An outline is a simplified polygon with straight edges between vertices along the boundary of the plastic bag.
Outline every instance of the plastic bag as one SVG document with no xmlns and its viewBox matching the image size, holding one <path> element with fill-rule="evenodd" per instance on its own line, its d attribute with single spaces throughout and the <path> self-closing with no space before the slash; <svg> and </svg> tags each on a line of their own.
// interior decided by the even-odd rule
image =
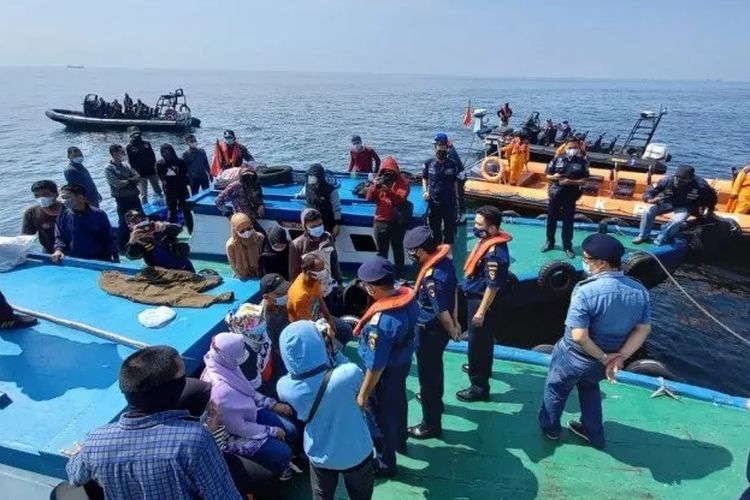
<svg viewBox="0 0 750 500">
<path fill-rule="evenodd" d="M 0 236 L 0 272 L 4 272 L 24 263 L 31 248 L 37 237 L 34 235 L 20 235 L 18 236 L 8 237 Z"/>
</svg>

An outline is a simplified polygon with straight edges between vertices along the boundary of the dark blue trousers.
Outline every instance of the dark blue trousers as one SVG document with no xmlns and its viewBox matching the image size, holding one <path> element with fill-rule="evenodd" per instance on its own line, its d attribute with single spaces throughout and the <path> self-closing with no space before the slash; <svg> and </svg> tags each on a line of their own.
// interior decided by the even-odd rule
<svg viewBox="0 0 750 500">
<path fill-rule="evenodd" d="M 564 249 L 572 249 L 572 243 L 574 220 L 576 204 L 578 197 L 578 192 L 571 192 L 563 191 L 549 195 L 548 208 L 546 226 L 546 236 L 547 242 L 554 245 L 557 222 L 562 220 L 562 245 Z"/>
<path fill-rule="evenodd" d="M 434 326 L 424 326 L 420 325 L 417 330 L 418 340 L 417 357 L 420 392 L 422 403 L 423 421 L 430 429 L 440 429 L 443 410 L 443 404 L 442 399 L 444 391 L 444 371 L 443 354 L 449 340 L 449 335 L 440 325 Z"/>
<path fill-rule="evenodd" d="M 407 416 L 406 380 L 411 367 L 411 362 L 398 366 L 387 366 L 384 370 L 378 383 L 371 393 L 369 402 L 375 422 L 371 422 L 376 428 L 371 425 L 371 432 L 380 461 L 390 470 L 394 470 L 396 466 L 396 452 L 404 453 L 406 449 L 407 434 Z"/>
<path fill-rule="evenodd" d="M 469 377 L 471 385 L 485 392 L 489 392 L 490 388 L 489 382 L 492 370 L 494 343 L 494 335 L 493 331 L 497 329 L 497 325 L 492 325 L 495 315 L 493 306 L 490 307 L 485 315 L 485 321 L 481 327 L 474 326 L 471 321 L 478 309 L 481 302 L 481 297 L 474 297 L 466 296 L 467 301 L 468 347 Z"/>
<path fill-rule="evenodd" d="M 544 431 L 549 434 L 555 436 L 559 435 L 561 431 L 560 418 L 572 388 L 577 387 L 581 413 L 581 422 L 593 446 L 600 448 L 604 446 L 604 435 L 602 419 L 601 392 L 598 384 L 605 376 L 604 366 L 598 361 L 579 353 L 567 346 L 563 338 L 554 347 L 544 390 L 543 401 L 539 414 L 539 422 Z"/>
</svg>

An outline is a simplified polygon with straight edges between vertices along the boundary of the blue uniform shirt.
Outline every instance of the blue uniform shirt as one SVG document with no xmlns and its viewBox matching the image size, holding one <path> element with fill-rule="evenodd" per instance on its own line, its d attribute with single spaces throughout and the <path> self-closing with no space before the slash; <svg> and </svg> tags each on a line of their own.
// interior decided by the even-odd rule
<svg viewBox="0 0 750 500">
<path fill-rule="evenodd" d="M 589 176 L 588 160 L 580 156 L 570 158 L 565 155 L 558 155 L 548 165 L 545 171 L 547 175 L 559 174 L 563 177 L 574 180 L 578 180 L 583 179 Z M 580 187 L 576 185 L 568 185 L 564 186 L 560 185 L 555 182 L 550 182 L 548 191 L 550 196 L 554 196 L 560 194 L 578 194 L 580 191 Z"/>
<path fill-rule="evenodd" d="M 507 244 L 503 243 L 492 246 L 478 263 L 477 268 L 472 276 L 466 278 L 463 289 L 467 296 L 479 296 L 483 295 L 486 288 L 496 289 L 500 292 L 507 291 L 509 284 L 509 273 L 510 257 Z"/>
<path fill-rule="evenodd" d="M 446 311 L 452 315 L 455 303 L 455 294 L 457 283 L 456 272 L 451 259 L 445 258 L 430 269 L 426 274 L 417 293 L 417 300 L 419 308 L 418 324 L 431 328 L 442 327 L 437 317 L 441 312 Z"/>
<path fill-rule="evenodd" d="M 423 167 L 422 175 L 427 181 L 428 192 L 432 202 L 447 205 L 455 205 L 456 201 L 456 192 L 454 187 L 460 168 L 449 156 L 446 160 L 441 162 L 434 158 L 426 162 Z"/>
<path fill-rule="evenodd" d="M 579 283 L 573 291 L 569 308 L 565 322 L 565 339 L 570 346 L 582 353 L 582 348 L 571 339 L 571 331 L 575 328 L 587 328 L 591 339 L 599 348 L 608 353 L 617 352 L 625 342 L 633 328 L 638 324 L 650 324 L 650 312 L 649 293 L 643 285 L 619 272 L 607 272 L 595 275 Z"/>
<path fill-rule="evenodd" d="M 380 370 L 390 366 L 399 366 L 410 364 L 415 347 L 415 330 L 418 314 L 418 306 L 415 300 L 406 306 L 375 314 L 363 329 L 360 336 L 358 352 L 367 370 Z"/>
</svg>

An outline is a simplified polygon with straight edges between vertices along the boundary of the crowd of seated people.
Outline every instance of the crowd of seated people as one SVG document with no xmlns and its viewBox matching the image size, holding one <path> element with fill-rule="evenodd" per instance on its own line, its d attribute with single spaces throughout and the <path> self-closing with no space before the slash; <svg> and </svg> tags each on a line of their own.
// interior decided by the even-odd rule
<svg viewBox="0 0 750 500">
<path fill-rule="evenodd" d="M 100 118 L 123 119 L 150 119 L 158 117 L 156 109 L 148 106 L 138 99 L 134 102 L 130 96 L 126 93 L 121 104 L 116 98 L 109 102 L 100 97 L 90 100 L 84 101 L 84 112 L 85 116 Z"/>
</svg>

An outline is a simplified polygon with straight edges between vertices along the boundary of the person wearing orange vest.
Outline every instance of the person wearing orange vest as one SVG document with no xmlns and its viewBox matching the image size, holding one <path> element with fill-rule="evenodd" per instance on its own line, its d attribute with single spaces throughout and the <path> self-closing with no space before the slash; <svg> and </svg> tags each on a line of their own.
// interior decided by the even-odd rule
<svg viewBox="0 0 750 500">
<path fill-rule="evenodd" d="M 498 208 L 491 206 L 482 206 L 475 213 L 474 235 L 479 239 L 466 261 L 464 268 L 465 278 L 463 289 L 466 298 L 468 327 L 468 366 L 464 365 L 464 369 L 468 372 L 471 386 L 456 393 L 458 400 L 469 402 L 489 400 L 490 387 L 489 382 L 492 369 L 495 327 L 487 316 L 494 317 L 498 298 L 508 291 L 510 256 L 506 243 L 512 239 L 510 235 L 500 230 L 502 215 Z"/>
<path fill-rule="evenodd" d="M 521 172 L 528 164 L 530 156 L 529 144 L 525 132 L 519 132 L 513 140 L 507 145 L 501 149 L 501 155 L 508 159 L 510 172 L 509 177 L 509 183 L 515 186 L 520 176 Z"/>
<path fill-rule="evenodd" d="M 750 214 L 750 166 L 746 166 L 738 173 L 733 183 L 728 208 L 729 212 L 741 214 Z"/>
<path fill-rule="evenodd" d="M 222 143 L 216 142 L 211 168 L 211 175 L 216 177 L 224 170 L 235 167 L 239 167 L 246 161 L 254 161 L 254 158 L 247 148 L 236 140 L 236 136 L 234 130 L 225 130 L 223 135 L 225 140 Z"/>
<path fill-rule="evenodd" d="M 406 233 L 404 244 L 411 260 L 421 266 L 414 287 L 419 307 L 419 314 L 417 322 L 417 359 L 420 390 L 417 396 L 422 405 L 423 421 L 407 430 L 410 436 L 417 439 L 426 439 L 438 437 L 442 434 L 442 424 L 444 380 L 443 354 L 449 339 L 458 340 L 461 334 L 456 312 L 456 296 L 457 280 L 449 245 L 438 245 L 428 227 L 422 226 L 411 229 Z"/>
<path fill-rule="evenodd" d="M 353 331 L 359 338 L 358 352 L 366 368 L 365 377 L 357 396 L 357 404 L 363 409 L 369 411 L 372 418 L 368 419 L 378 457 L 376 477 L 393 477 L 396 473 L 396 452 L 404 453 L 406 449 L 407 423 L 406 379 L 410 371 L 415 345 L 415 333 L 418 308 L 413 290 L 405 286 L 394 288 L 395 270 L 392 263 L 379 256 L 367 260 L 358 268 L 358 276 L 374 301 Z"/>
</svg>

